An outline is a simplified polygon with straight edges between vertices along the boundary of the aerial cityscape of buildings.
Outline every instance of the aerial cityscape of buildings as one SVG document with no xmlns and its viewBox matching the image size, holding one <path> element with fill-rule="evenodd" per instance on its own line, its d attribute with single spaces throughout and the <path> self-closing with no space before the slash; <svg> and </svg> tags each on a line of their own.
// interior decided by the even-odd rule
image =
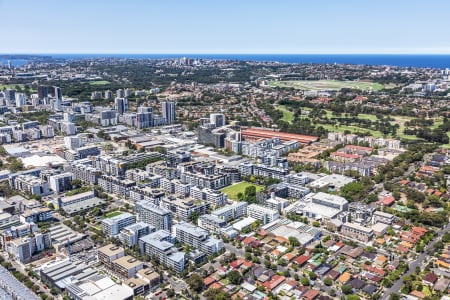
<svg viewBox="0 0 450 300">
<path fill-rule="evenodd" d="M 449 70 L 353 65 L 305 64 L 197 59 L 178 59 L 138 60 L 89 58 L 57 63 L 51 59 L 33 58 L 21 67 L 0 65 L 0 229 L 1 295 L 8 299 L 40 298 L 49 299 L 386 299 L 398 296 L 407 299 L 447 299 L 450 285 L 449 193 L 447 189 L 450 171 L 448 105 L 450 77 Z M 147 71 L 149 78 L 122 73 L 123 65 L 137 73 Z"/>
</svg>

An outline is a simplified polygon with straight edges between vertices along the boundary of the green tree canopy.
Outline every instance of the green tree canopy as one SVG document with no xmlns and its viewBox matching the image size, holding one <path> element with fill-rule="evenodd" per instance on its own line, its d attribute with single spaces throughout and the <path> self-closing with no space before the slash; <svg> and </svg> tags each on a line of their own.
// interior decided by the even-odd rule
<svg viewBox="0 0 450 300">
<path fill-rule="evenodd" d="M 193 273 L 186 281 L 190 288 L 195 291 L 198 292 L 202 291 L 204 287 L 204 283 L 203 279 L 199 274 L 195 273 Z"/>
</svg>

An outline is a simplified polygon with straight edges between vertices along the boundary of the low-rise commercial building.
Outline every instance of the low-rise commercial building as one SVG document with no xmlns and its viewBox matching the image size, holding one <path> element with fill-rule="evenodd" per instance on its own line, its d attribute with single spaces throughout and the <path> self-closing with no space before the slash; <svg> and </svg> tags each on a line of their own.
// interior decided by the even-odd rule
<svg viewBox="0 0 450 300">
<path fill-rule="evenodd" d="M 124 284 L 120 285 L 115 283 L 113 280 L 106 276 L 95 273 L 88 277 L 77 280 L 66 287 L 66 290 L 70 298 L 74 300 L 84 300 L 88 299 L 93 300 L 103 300 L 107 299 L 128 300 L 132 300 L 134 295 L 132 288 Z"/>
<path fill-rule="evenodd" d="M 112 266 L 112 262 L 124 256 L 125 252 L 124 248 L 117 246 L 113 244 L 109 244 L 105 246 L 98 249 L 97 254 L 99 262 L 100 262 L 109 267 L 110 269 Z"/>
<path fill-rule="evenodd" d="M 374 232 L 372 228 L 369 228 L 361 226 L 357 224 L 347 222 L 342 225 L 341 230 L 341 234 L 364 242 L 368 242 L 374 236 Z"/>
<path fill-rule="evenodd" d="M 128 256 L 124 256 L 117 259 L 112 262 L 112 268 L 115 272 L 117 274 L 121 277 L 124 278 L 130 278 L 134 276 L 139 270 L 143 269 L 144 264 L 143 263 L 143 262 L 131 256 L 127 255 Z"/>
<path fill-rule="evenodd" d="M 385 224 L 390 225 L 395 221 L 395 215 L 394 215 L 380 211 L 376 211 L 373 215 L 373 224 L 380 222 Z"/>
</svg>

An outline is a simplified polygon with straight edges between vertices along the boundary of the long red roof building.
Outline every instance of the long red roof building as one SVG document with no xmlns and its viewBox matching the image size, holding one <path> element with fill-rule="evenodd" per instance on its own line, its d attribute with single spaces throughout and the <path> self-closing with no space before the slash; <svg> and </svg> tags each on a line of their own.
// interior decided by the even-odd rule
<svg viewBox="0 0 450 300">
<path fill-rule="evenodd" d="M 242 136 L 244 140 L 256 140 L 273 138 L 278 137 L 284 142 L 289 141 L 295 141 L 299 142 L 303 144 L 309 144 L 320 139 L 316 136 L 312 136 L 290 133 L 269 130 L 252 128 L 248 128 L 242 131 Z"/>
</svg>

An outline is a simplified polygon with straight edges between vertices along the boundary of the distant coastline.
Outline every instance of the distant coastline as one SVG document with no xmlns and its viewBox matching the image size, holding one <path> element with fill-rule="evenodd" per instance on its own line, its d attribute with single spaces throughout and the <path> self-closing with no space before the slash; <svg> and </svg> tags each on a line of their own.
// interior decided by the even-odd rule
<svg viewBox="0 0 450 300">
<path fill-rule="evenodd" d="M 28 54 L 8 55 L 4 54 L 0 54 L 0 63 L 6 65 L 9 59 L 14 66 L 21 66 L 27 62 L 28 58 L 32 59 L 78 60 L 76 59 L 98 58 L 117 58 L 140 59 L 160 59 L 181 58 L 186 57 L 194 59 L 240 60 L 245 61 L 270 62 L 291 63 L 340 64 L 369 65 L 380 65 L 404 67 L 435 68 L 443 69 L 450 68 L 450 54 L 41 54 Z"/>
</svg>

